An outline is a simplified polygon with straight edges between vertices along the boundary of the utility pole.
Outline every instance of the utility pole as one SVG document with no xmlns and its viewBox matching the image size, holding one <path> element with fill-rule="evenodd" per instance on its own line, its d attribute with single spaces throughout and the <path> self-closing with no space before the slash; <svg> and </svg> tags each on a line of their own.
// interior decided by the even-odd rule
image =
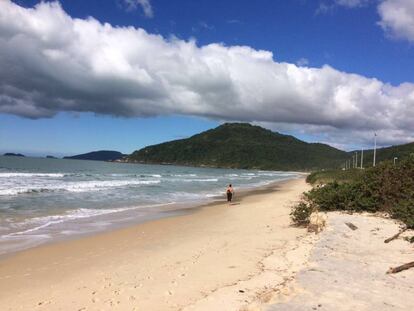
<svg viewBox="0 0 414 311">
<path fill-rule="evenodd" d="M 373 167 L 377 166 L 376 165 L 376 138 L 377 136 L 375 132 L 374 135 L 374 146 L 373 161 Z"/>
<path fill-rule="evenodd" d="M 360 168 L 363 169 L 363 153 L 364 149 L 362 147 L 361 152 L 361 164 Z"/>
<path fill-rule="evenodd" d="M 355 157 L 356 156 L 352 155 L 352 168 L 356 167 L 355 166 Z"/>
<path fill-rule="evenodd" d="M 355 168 L 358 168 L 358 154 L 359 153 L 355 152 Z"/>
</svg>

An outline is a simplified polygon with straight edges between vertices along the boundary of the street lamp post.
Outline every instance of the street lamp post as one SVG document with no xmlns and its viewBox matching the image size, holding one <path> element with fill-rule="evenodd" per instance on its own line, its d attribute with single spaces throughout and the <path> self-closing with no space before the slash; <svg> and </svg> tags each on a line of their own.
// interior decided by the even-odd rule
<svg viewBox="0 0 414 311">
<path fill-rule="evenodd" d="M 361 164 L 360 168 L 363 169 L 363 151 L 365 150 L 361 149 Z"/>
<path fill-rule="evenodd" d="M 376 163 L 376 138 L 377 136 L 375 132 L 374 135 L 374 146 L 373 161 L 373 167 L 375 167 Z"/>
<path fill-rule="evenodd" d="M 359 153 L 355 152 L 355 168 L 358 168 L 358 154 Z"/>
</svg>

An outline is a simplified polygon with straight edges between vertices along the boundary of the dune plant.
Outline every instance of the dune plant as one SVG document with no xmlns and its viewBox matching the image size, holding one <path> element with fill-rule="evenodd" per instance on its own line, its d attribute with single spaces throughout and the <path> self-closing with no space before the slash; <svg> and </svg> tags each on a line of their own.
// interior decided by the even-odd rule
<svg viewBox="0 0 414 311">
<path fill-rule="evenodd" d="M 414 229 L 414 157 L 410 156 L 396 164 L 389 162 L 384 162 L 374 168 L 359 171 L 358 173 L 351 173 L 347 175 L 347 180 L 344 182 L 344 175 L 343 171 L 330 171 L 327 173 L 322 172 L 318 174 L 314 174 L 311 180 L 314 184 L 319 184 L 329 175 L 330 181 L 322 185 L 316 186 L 304 195 L 304 199 L 296 206 L 292 209 L 292 220 L 295 222 L 294 216 L 305 214 L 300 212 L 309 208 L 317 208 L 322 211 L 330 211 L 345 210 L 359 212 L 382 212 L 387 213 L 393 218 L 400 220 L 410 229 Z M 339 176 L 339 182 L 334 176 Z M 301 219 L 302 222 L 306 221 Z"/>
</svg>

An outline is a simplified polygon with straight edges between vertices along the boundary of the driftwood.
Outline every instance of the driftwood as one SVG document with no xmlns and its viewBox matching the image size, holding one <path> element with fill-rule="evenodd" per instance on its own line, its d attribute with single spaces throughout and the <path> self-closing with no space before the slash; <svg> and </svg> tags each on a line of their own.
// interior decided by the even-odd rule
<svg viewBox="0 0 414 311">
<path fill-rule="evenodd" d="M 346 223 L 345 223 L 349 228 L 353 230 L 357 230 L 359 228 L 353 224 L 349 222 L 348 222 Z"/>
<path fill-rule="evenodd" d="M 403 229 L 399 232 L 393 236 L 385 240 L 384 243 L 388 243 L 397 238 L 404 232 L 408 229 L 406 228 Z"/>
<path fill-rule="evenodd" d="M 409 269 L 414 267 L 414 262 L 411 262 L 394 268 L 390 268 L 387 272 L 387 274 L 396 273 L 401 272 L 401 271 Z"/>
</svg>

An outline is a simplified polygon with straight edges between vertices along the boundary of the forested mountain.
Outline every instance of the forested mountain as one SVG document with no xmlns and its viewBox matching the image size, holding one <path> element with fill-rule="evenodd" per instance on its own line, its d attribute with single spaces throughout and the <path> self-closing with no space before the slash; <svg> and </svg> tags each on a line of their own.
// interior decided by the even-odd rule
<svg viewBox="0 0 414 311">
<path fill-rule="evenodd" d="M 185 139 L 181 139 L 147 147 L 134 152 L 127 158 L 128 162 L 169 164 L 215 167 L 275 170 L 310 170 L 326 168 L 338 168 L 350 156 L 347 152 L 339 150 L 328 145 L 319 143 L 307 143 L 292 136 L 285 135 L 256 126 L 245 123 L 226 123 L 214 129 L 209 130 Z"/>
</svg>

